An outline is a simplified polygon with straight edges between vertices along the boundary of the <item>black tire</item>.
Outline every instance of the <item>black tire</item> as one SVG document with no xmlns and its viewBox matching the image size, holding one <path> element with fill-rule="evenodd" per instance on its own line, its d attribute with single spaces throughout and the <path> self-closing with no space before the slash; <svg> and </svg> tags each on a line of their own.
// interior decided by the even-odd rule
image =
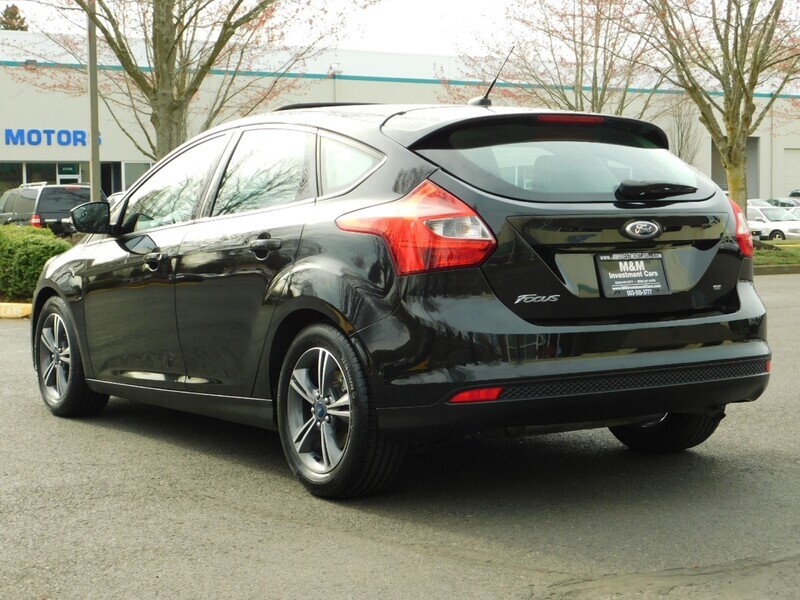
<svg viewBox="0 0 800 600">
<path fill-rule="evenodd" d="M 98 413 L 106 406 L 109 396 L 91 391 L 86 382 L 76 331 L 68 306 L 60 297 L 54 296 L 46 301 L 37 320 L 34 341 L 35 368 L 41 394 L 45 404 L 52 413 L 61 417 L 80 417 Z"/>
<path fill-rule="evenodd" d="M 706 440 L 713 434 L 725 413 L 720 413 L 713 415 L 674 413 L 667 413 L 659 420 L 646 423 L 640 423 L 614 427 L 610 428 L 611 433 L 620 441 L 633 450 L 646 453 L 675 453 L 698 445 Z"/>
<path fill-rule="evenodd" d="M 277 418 L 281 441 L 287 462 L 298 480 L 314 495 L 330 498 L 352 498 L 374 493 L 389 485 L 399 469 L 404 455 L 404 444 L 382 435 L 377 426 L 377 416 L 369 391 L 364 371 L 351 344 L 339 330 L 327 324 L 314 324 L 301 331 L 290 346 L 281 369 L 277 401 Z"/>
<path fill-rule="evenodd" d="M 769 235 L 769 239 L 772 240 L 784 240 L 786 239 L 785 235 L 782 231 L 778 230 L 774 230 L 776 231 L 772 231 Z"/>
</svg>

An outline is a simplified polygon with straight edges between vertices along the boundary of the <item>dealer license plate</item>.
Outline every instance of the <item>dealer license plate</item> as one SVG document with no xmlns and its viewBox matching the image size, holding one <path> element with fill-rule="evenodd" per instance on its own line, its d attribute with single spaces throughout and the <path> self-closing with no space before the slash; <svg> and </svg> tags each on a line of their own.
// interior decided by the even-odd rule
<svg viewBox="0 0 800 600">
<path fill-rule="evenodd" d="M 602 286 L 605 296 L 610 298 L 621 297 L 640 297 L 670 294 L 664 270 L 662 252 L 626 252 L 602 254 L 596 256 Z"/>
</svg>

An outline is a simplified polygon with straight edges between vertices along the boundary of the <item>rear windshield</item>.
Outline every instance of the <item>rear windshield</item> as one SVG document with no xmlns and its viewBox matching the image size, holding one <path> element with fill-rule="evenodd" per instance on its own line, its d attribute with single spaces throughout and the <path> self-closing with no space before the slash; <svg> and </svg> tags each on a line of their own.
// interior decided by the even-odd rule
<svg viewBox="0 0 800 600">
<path fill-rule="evenodd" d="M 694 200 L 710 197 L 716 190 L 711 182 L 668 151 L 659 147 L 648 138 L 636 132 L 603 124 L 537 124 L 526 121 L 471 125 L 436 134 L 421 141 L 413 149 L 454 176 L 484 191 L 518 200 L 565 202 L 609 201 L 623 180 L 645 181 L 698 187 L 697 193 L 683 196 L 679 199 Z"/>
<path fill-rule="evenodd" d="M 55 187 L 42 189 L 38 209 L 41 212 L 68 212 L 73 208 L 90 200 L 90 189 L 83 187 L 68 187 L 62 188 Z"/>
</svg>

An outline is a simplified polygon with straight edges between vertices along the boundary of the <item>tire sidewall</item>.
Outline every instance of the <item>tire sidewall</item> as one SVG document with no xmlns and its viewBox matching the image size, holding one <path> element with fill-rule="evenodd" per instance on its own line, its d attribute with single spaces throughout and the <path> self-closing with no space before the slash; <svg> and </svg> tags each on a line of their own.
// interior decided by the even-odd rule
<svg viewBox="0 0 800 600">
<path fill-rule="evenodd" d="M 281 368 L 277 398 L 277 421 L 281 442 L 286 459 L 295 476 L 315 494 L 326 496 L 337 495 L 357 481 L 364 463 L 362 459 L 369 446 L 369 411 L 371 410 L 366 382 L 356 354 L 346 337 L 338 330 L 331 326 L 320 324 L 305 328 L 290 345 Z M 287 408 L 289 384 L 294 367 L 305 352 L 316 347 L 324 348 L 335 357 L 342 369 L 350 394 L 350 418 L 348 438 L 341 461 L 329 473 L 318 473 L 311 470 L 303 463 L 293 446 L 288 428 Z"/>
</svg>

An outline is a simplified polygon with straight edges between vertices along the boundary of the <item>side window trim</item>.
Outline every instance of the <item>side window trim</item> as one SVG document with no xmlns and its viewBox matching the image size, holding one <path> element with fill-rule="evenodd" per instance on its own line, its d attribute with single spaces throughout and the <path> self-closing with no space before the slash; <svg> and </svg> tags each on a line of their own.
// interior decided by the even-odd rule
<svg viewBox="0 0 800 600">
<path fill-rule="evenodd" d="M 205 193 L 203 201 L 198 212 L 197 219 L 205 219 L 210 217 L 221 184 L 227 167 L 244 132 L 248 128 L 238 128 L 229 132 L 230 137 L 226 146 L 220 157 L 211 177 L 209 178 L 208 187 Z"/>
</svg>

